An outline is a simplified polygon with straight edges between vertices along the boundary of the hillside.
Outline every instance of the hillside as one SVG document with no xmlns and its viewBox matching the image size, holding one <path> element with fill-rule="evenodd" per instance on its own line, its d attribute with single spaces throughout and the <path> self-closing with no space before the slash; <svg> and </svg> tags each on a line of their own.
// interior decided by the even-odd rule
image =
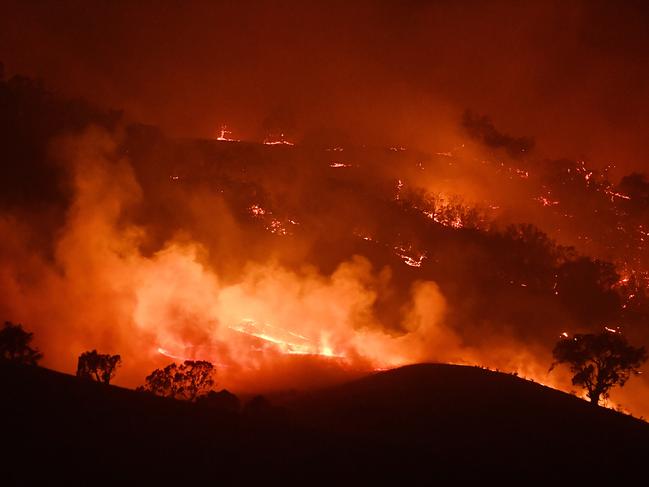
<svg viewBox="0 0 649 487">
<path fill-rule="evenodd" d="M 645 485 L 649 466 L 649 142 L 649 1 L 448 1 L 246 2 L 187 0 L 180 2 L 81 2 L 77 0 L 0 0 L 0 117 L 0 440 L 0 486 L 245 485 L 353 486 L 562 485 Z"/>
<path fill-rule="evenodd" d="M 367 371 L 403 363 L 465 361 L 507 371 L 546 370 L 558 337 L 618 327 L 635 346 L 649 343 L 649 275 L 637 257 L 645 258 L 648 182 L 636 174 L 619 187 L 606 174 L 593 172 L 584 161 L 548 160 L 533 155 L 503 159 L 494 152 L 478 158 L 470 147 L 452 149 L 396 145 L 383 140 L 366 146 L 359 141 L 294 139 L 295 145 L 232 141 L 167 135 L 155 125 L 143 125 L 47 90 L 42 83 L 18 75 L 0 83 L 0 141 L 5 147 L 5 177 L 0 182 L 0 221 L 6 237 L 0 244 L 3 319 L 19 322 L 32 332 L 49 368 L 64 369 L 83 350 L 98 349 L 122 354 L 121 382 L 132 386 L 169 358 L 218 360 L 220 385 L 241 391 L 303 389 L 336 384 Z M 636 392 L 615 397 L 635 414 L 647 416 L 647 374 L 634 379 Z M 499 133 L 487 118 L 466 116 L 459 123 L 473 144 L 484 145 L 484 132 Z M 509 140 L 520 146 L 524 136 Z"/>
<path fill-rule="evenodd" d="M 645 444 L 649 436 L 649 425 L 642 421 L 590 403 L 559 391 L 509 375 L 473 367 L 438 364 L 418 364 L 380 373 L 299 399 L 291 406 L 304 424 L 316 425 L 319 429 L 366 440 L 376 444 L 386 444 L 405 461 L 415 464 L 429 464 L 432 456 L 444 467 L 493 471 L 501 470 L 526 471 L 558 469 L 586 473 L 589 466 L 611 472 L 623 465 L 641 467 Z"/>
<path fill-rule="evenodd" d="M 233 415 L 171 400 L 161 399 L 117 387 L 81 382 L 74 377 L 39 368 L 0 367 L 1 407 L 6 445 L 3 470 L 14 483 L 32 484 L 39 480 L 68 479 L 76 483 L 90 479 L 130 482 L 137 478 L 148 482 L 177 480 L 235 483 L 281 479 L 290 484 L 343 478 L 365 480 L 394 478 L 432 481 L 441 475 L 468 476 L 478 473 L 544 475 L 567 471 L 583 479 L 593 475 L 641 472 L 645 445 L 649 439 L 649 424 L 590 404 L 576 398 L 515 377 L 471 367 L 424 364 L 383 372 L 346 384 L 284 401 L 282 410 Z"/>
</svg>

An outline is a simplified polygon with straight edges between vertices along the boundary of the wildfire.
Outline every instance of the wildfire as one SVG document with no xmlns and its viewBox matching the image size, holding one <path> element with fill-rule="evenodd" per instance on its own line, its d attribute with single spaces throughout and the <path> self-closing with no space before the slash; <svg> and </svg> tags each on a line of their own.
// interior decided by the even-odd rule
<svg viewBox="0 0 649 487">
<path fill-rule="evenodd" d="M 257 204 L 253 204 L 248 209 L 249 213 L 255 218 L 265 222 L 266 224 L 264 228 L 271 233 L 276 235 L 285 236 L 290 234 L 289 226 L 296 226 L 300 224 L 297 221 L 289 218 L 284 221 L 270 216 L 274 214 Z"/>
<path fill-rule="evenodd" d="M 403 190 L 404 184 L 402 180 L 400 179 L 397 180 L 396 191 L 395 200 L 399 200 L 401 196 L 401 191 Z"/>
<path fill-rule="evenodd" d="M 394 328 L 390 329 L 373 313 L 388 273 L 379 275 L 369 262 L 361 265 L 346 263 L 331 276 L 314 270 L 314 275 L 294 273 L 285 269 L 254 264 L 254 272 L 233 284 L 215 273 L 182 247 L 172 246 L 146 259 L 134 249 L 126 260 L 116 256 L 113 260 L 123 265 L 118 276 L 128 284 L 132 274 L 137 306 L 134 320 L 147 337 L 155 333 L 150 351 L 174 360 L 186 360 L 200 356 L 224 361 L 224 379 L 234 383 L 256 376 L 262 368 L 270 370 L 280 362 L 300 363 L 300 359 L 281 356 L 307 356 L 339 361 L 347 367 L 382 368 L 428 360 L 455 361 L 465 363 L 489 363 L 489 357 L 461 344 L 462 336 L 444 323 L 444 298 L 431 281 L 413 285 L 407 303 Z M 439 225 L 455 229 L 485 227 L 485 217 L 469 208 L 457 197 L 449 193 L 426 194 L 419 199 L 416 191 L 410 191 L 408 175 L 399 173 L 382 197 L 391 207 L 413 209 L 418 213 L 414 221 L 426 228 L 433 226 L 424 217 Z M 392 232 L 369 221 L 360 223 L 354 235 L 363 240 L 364 248 L 375 246 L 393 257 L 393 267 L 388 271 L 426 279 L 425 262 L 433 252 L 417 234 Z M 273 243 L 290 234 L 299 223 L 289 207 L 284 207 L 278 198 L 248 200 L 243 207 L 245 215 L 257 228 L 275 235 Z M 550 211 L 564 215 L 567 196 L 549 187 L 534 187 L 529 194 Z M 577 179 L 586 181 L 590 191 L 598 191 L 618 202 L 629 198 L 599 183 L 596 172 L 579 170 Z M 637 302 L 635 283 L 647 284 L 638 272 L 628 271 L 619 283 L 629 301 Z M 322 170 L 349 168 L 341 148 L 333 147 L 322 165 Z M 531 186 L 536 175 L 521 168 L 502 172 Z M 531 354 L 510 366 L 523 373 L 525 365 L 534 361 Z M 266 139 L 266 145 L 293 145 L 281 134 L 280 139 Z M 534 288 L 534 283 L 517 280 L 510 283 L 521 288 Z M 180 175 L 171 170 L 171 181 L 177 181 L 189 174 L 184 167 Z M 231 134 L 224 125 L 217 140 L 231 140 Z M 644 237 L 649 233 L 639 225 L 632 234 Z M 494 204 L 487 207 L 494 212 L 502 206 Z M 502 347 L 508 352 L 514 348 L 508 343 Z M 423 171 L 424 163 L 412 162 Z M 615 327 L 607 327 L 608 332 L 617 333 Z M 397 258 L 411 269 L 403 268 Z M 111 261 L 110 274 L 116 265 Z M 246 379 L 236 374 L 249 374 Z"/>
<path fill-rule="evenodd" d="M 254 216 L 262 216 L 266 214 L 266 210 L 265 210 L 260 206 L 256 204 L 252 204 L 249 208 L 250 213 Z"/>
<path fill-rule="evenodd" d="M 404 263 L 409 266 L 414 267 L 421 267 L 424 259 L 426 258 L 426 254 L 420 254 L 415 256 L 411 255 L 411 250 L 405 248 L 400 246 L 394 247 L 396 255 L 403 259 Z"/>
<path fill-rule="evenodd" d="M 559 205 L 560 202 L 557 200 L 552 200 L 547 197 L 543 196 L 539 196 L 535 198 L 534 199 L 534 200 L 540 202 L 544 207 L 551 206 L 555 206 Z"/>
<path fill-rule="evenodd" d="M 618 192 L 615 191 L 609 188 L 608 188 L 604 190 L 605 194 L 609 195 L 611 197 L 611 201 L 614 201 L 615 198 L 618 198 L 626 200 L 631 200 L 631 197 L 622 193 Z"/>
<path fill-rule="evenodd" d="M 431 219 L 440 225 L 458 229 L 463 228 L 465 225 L 460 215 L 449 216 L 445 211 L 425 211 L 421 213 L 423 213 L 426 217 Z"/>
<path fill-rule="evenodd" d="M 262 341 L 275 347 L 281 353 L 292 355 L 313 355 L 331 358 L 344 358 L 344 355 L 335 353 L 331 347 L 325 344 L 320 345 L 316 344 L 310 339 L 297 333 L 265 323 L 260 323 L 252 319 L 247 318 L 236 324 L 228 327 L 237 332 L 262 340 Z"/>
<path fill-rule="evenodd" d="M 158 353 L 169 358 L 171 358 L 175 360 L 184 361 L 190 360 L 190 358 L 181 356 L 174 354 L 167 350 L 161 347 L 158 347 L 157 350 Z"/>
<path fill-rule="evenodd" d="M 269 224 L 265 228 L 272 233 L 278 235 L 287 235 L 288 231 L 286 227 L 282 224 L 282 222 L 276 219 L 272 219 Z"/>
<path fill-rule="evenodd" d="M 225 124 L 221 126 L 220 130 L 219 135 L 216 140 L 221 141 L 234 142 L 238 142 L 239 140 L 231 138 L 232 133 Z"/>
<path fill-rule="evenodd" d="M 283 145 L 292 146 L 295 144 L 294 143 L 286 139 L 284 133 L 280 133 L 278 137 L 268 136 L 263 142 L 264 145 L 272 145 L 270 146 L 279 145 Z"/>
</svg>

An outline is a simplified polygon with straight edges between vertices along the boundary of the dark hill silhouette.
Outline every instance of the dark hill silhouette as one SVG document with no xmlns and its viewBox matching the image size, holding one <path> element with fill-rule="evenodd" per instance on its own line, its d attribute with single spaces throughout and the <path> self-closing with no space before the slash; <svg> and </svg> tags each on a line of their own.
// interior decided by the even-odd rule
<svg viewBox="0 0 649 487">
<path fill-rule="evenodd" d="M 437 364 L 418 364 L 384 372 L 296 399 L 290 406 L 301 423 L 341 435 L 387 445 L 396 452 L 406 449 L 411 462 L 431 462 L 425 458 L 432 454 L 444 465 L 456 465 L 461 458 L 468 468 L 482 470 L 511 470 L 531 471 L 548 468 L 579 471 L 583 466 L 596 466 L 604 472 L 612 472 L 623 466 L 642 466 L 644 454 L 642 445 L 649 437 L 649 423 L 602 407 L 596 407 L 577 397 L 510 375 L 474 367 Z"/>
<path fill-rule="evenodd" d="M 514 478 L 518 476 L 573 475 L 581 480 L 644 473 L 645 446 L 649 440 L 649 425 L 637 419 L 592 405 L 577 398 L 512 376 L 471 367 L 427 364 L 411 366 L 376 374 L 350 383 L 286 400 L 282 410 L 264 408 L 263 415 L 237 414 L 91 382 L 41 368 L 5 365 L 0 365 L 1 409 L 5 442 L 2 471 L 10 483 L 35 484 L 39 480 L 68 479 L 76 483 L 91 479 L 101 481 L 200 481 L 230 484 L 255 482 L 322 483 L 333 481 L 417 480 L 431 482 L 442 477 L 466 477 L 487 473 Z"/>
</svg>

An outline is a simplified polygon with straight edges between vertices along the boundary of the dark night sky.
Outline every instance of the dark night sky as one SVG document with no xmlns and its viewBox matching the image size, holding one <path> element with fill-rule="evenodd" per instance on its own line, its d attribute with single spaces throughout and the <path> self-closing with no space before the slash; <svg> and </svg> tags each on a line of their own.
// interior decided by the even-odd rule
<svg viewBox="0 0 649 487">
<path fill-rule="evenodd" d="M 649 37 L 647 8 L 641 2 L 517 1 L 477 2 L 330 2 L 317 5 L 313 2 L 29 2 L 4 0 L 0 14 L 0 57 L 8 74 L 20 73 L 43 78 L 48 86 L 104 105 L 123 108 L 131 118 L 159 125 L 172 134 L 209 137 L 226 120 L 240 138 L 260 138 L 264 119 L 276 115 L 294 121 L 296 138 L 319 128 L 334 128 L 367 142 L 388 141 L 445 150 L 455 143 L 460 115 L 467 108 L 490 115 L 498 126 L 511 133 L 536 137 L 540 153 L 552 157 L 585 157 L 595 166 L 613 161 L 627 169 L 643 169 L 649 152 L 645 128 L 649 120 Z"/>
</svg>

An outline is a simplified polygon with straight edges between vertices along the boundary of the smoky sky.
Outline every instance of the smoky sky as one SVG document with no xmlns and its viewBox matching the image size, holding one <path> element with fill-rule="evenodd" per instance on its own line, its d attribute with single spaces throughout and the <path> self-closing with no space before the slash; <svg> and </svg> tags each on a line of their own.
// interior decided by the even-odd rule
<svg viewBox="0 0 649 487">
<path fill-rule="evenodd" d="M 507 133 L 532 135 L 548 157 L 585 157 L 597 166 L 613 162 L 626 169 L 643 170 L 649 149 L 643 129 L 649 121 L 647 8 L 640 2 L 564 1 L 408 2 L 160 2 L 4 1 L 0 18 L 0 56 L 8 75 L 16 73 L 40 77 L 53 89 L 108 106 L 122 108 L 131 119 L 158 125 L 173 136 L 212 136 L 225 121 L 239 138 L 262 139 L 268 119 L 278 112 L 291 121 L 289 131 L 297 139 L 325 129 L 365 143 L 398 143 L 441 150 L 452 144 L 465 109 L 490 116 Z"/>
</svg>

